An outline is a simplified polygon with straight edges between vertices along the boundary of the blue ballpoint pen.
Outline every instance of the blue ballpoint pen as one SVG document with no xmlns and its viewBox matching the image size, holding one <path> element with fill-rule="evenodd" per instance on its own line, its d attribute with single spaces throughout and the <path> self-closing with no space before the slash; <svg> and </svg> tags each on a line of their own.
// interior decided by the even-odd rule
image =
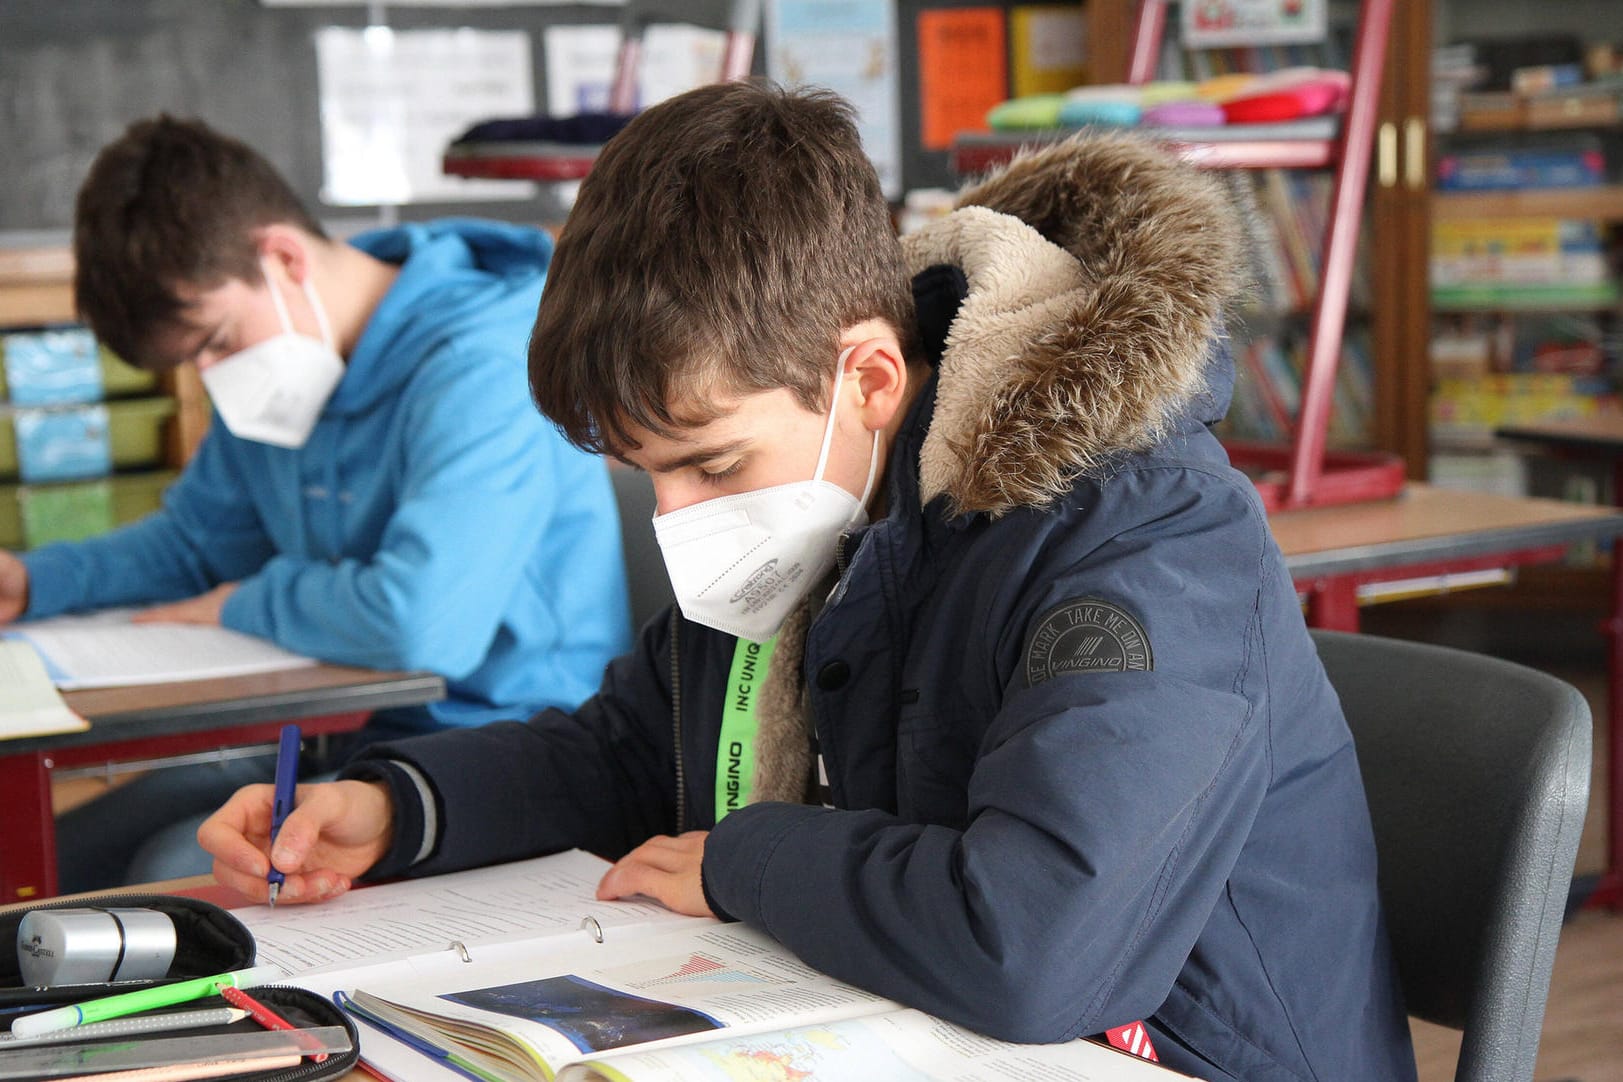
<svg viewBox="0 0 1623 1082">
<path fill-rule="evenodd" d="M 298 725 L 290 724 L 281 728 L 275 775 L 273 806 L 270 835 L 272 849 L 284 821 L 293 809 L 295 801 L 299 754 L 302 735 Z M 281 887 L 285 881 L 283 873 L 271 865 L 266 877 L 269 885 L 269 904 L 274 907 Z"/>
</svg>

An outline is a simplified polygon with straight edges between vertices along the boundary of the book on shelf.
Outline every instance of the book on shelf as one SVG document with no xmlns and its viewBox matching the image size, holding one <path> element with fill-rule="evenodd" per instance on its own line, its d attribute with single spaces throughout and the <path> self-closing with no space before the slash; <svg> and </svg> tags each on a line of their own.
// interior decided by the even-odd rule
<svg viewBox="0 0 1623 1082">
<path fill-rule="evenodd" d="M 1312 304 L 1318 292 L 1322 246 L 1328 225 L 1332 178 L 1327 175 L 1290 170 L 1228 171 L 1220 173 L 1245 236 L 1254 303 L 1267 312 L 1292 312 L 1304 310 Z M 1368 223 L 1360 223 L 1361 237 L 1350 283 L 1349 302 L 1355 306 L 1367 305 L 1370 296 L 1367 235 Z"/>
<path fill-rule="evenodd" d="M 1615 307 L 1621 298 L 1617 281 L 1600 281 L 1569 283 L 1467 282 L 1431 287 L 1431 306 L 1437 311 L 1530 311 L 1549 310 L 1598 311 Z"/>
<path fill-rule="evenodd" d="M 1601 141 L 1591 134 L 1572 134 L 1558 142 L 1536 141 L 1523 145 L 1509 144 L 1497 139 L 1493 144 L 1451 149 L 1438 156 L 1435 189 L 1441 192 L 1510 191 L 1533 188 L 1589 188 L 1604 185 L 1607 176 L 1605 154 Z"/>
<path fill-rule="evenodd" d="M 1605 238 L 1597 223 L 1588 220 L 1537 217 L 1444 219 L 1433 224 L 1429 276 L 1432 289 L 1477 285 L 1519 285 L 1589 286 L 1610 281 Z"/>
<path fill-rule="evenodd" d="M 1591 416 L 1608 401 L 1612 390 L 1608 379 L 1552 373 L 1498 373 L 1466 379 L 1436 379 L 1429 401 L 1430 429 L 1434 446 L 1458 449 L 1485 448 L 1492 444 L 1494 430 L 1500 427 Z"/>
<path fill-rule="evenodd" d="M 382 1077 L 427 1082 L 475 1079 L 726 1079 L 752 1066 L 782 1070 L 784 1077 L 942 1078 L 963 1082 L 1015 1077 L 1070 1077 L 1112 1082 L 1150 1082 L 1183 1076 L 1090 1040 L 1031 1046 L 994 1041 L 818 973 L 766 936 L 744 926 L 676 914 L 648 901 L 599 902 L 594 889 L 609 863 L 584 853 L 571 852 L 504 865 L 366 888 L 318 906 L 238 909 L 258 944 L 257 962 L 282 966 L 294 985 L 332 997 L 359 1019 L 362 1060 Z"/>
<path fill-rule="evenodd" d="M 1300 402 L 1302 374 L 1305 364 L 1305 341 L 1291 341 L 1271 334 L 1233 342 L 1237 378 L 1229 414 L 1218 431 L 1227 437 L 1278 443 L 1290 438 Z M 1336 447 L 1362 447 L 1370 444 L 1374 410 L 1372 361 L 1366 334 L 1352 333 L 1344 340 L 1336 373 L 1327 437 L 1329 444 Z"/>
</svg>

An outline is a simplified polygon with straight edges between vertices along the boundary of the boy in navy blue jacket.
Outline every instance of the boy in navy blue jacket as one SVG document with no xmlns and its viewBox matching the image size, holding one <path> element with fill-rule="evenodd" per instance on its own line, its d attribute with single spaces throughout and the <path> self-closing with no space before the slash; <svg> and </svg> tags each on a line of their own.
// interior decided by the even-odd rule
<svg viewBox="0 0 1623 1082">
<path fill-rule="evenodd" d="M 650 472 L 659 503 L 654 523 L 678 602 L 581 709 L 375 748 L 338 783 L 308 790 L 269 857 L 288 874 L 282 898 L 328 897 L 361 875 L 428 874 L 579 845 L 616 860 L 599 895 L 651 894 L 677 910 L 736 918 L 768 931 L 821 971 L 1006 1040 L 1054 1042 L 1143 1021 L 1162 1062 L 1207 1079 L 1412 1079 L 1415 1070 L 1375 889 L 1375 855 L 1353 746 L 1254 491 L 1206 428 L 1226 409 L 1233 373 L 1219 339 L 1221 310 L 1240 272 L 1239 241 L 1211 182 L 1125 137 L 1082 139 L 1029 155 L 963 195 L 957 212 L 898 243 L 847 108 L 830 96 L 733 83 L 695 91 L 648 110 L 603 150 L 564 232 L 534 333 L 554 347 L 555 364 L 531 358 L 536 401 L 574 441 Z M 221 881 L 263 895 L 269 796 L 243 791 L 203 828 Z"/>
<path fill-rule="evenodd" d="M 617 515 L 604 463 L 572 447 L 529 405 L 523 356 L 553 246 L 546 232 L 502 223 L 455 219 L 366 233 L 347 242 L 328 237 L 273 167 L 252 149 L 198 122 L 161 117 L 137 123 L 100 153 L 79 193 L 74 227 L 79 310 L 104 342 L 129 360 L 156 371 L 194 360 L 216 411 L 209 432 L 156 514 L 98 538 L 0 557 L 0 622 L 117 605 L 149 607 L 138 618 L 217 624 L 329 662 L 383 669 L 427 669 L 447 678 L 444 701 L 375 715 L 361 739 L 473 725 L 581 703 L 596 688 L 606 664 L 631 643 Z M 77 891 L 203 872 L 210 863 L 194 842 L 197 825 L 239 786 L 272 776 L 271 759 L 258 758 L 156 771 L 62 817 L 58 831 L 62 888 Z"/>
</svg>

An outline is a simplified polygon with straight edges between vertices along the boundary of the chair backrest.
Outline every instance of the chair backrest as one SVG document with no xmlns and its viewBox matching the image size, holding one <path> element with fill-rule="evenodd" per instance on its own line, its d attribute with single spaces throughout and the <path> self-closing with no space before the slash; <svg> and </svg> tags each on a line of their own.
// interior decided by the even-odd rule
<svg viewBox="0 0 1623 1082">
<path fill-rule="evenodd" d="M 1456 1081 L 1531 1082 L 1549 982 L 1588 797 L 1592 728 L 1589 706 L 1579 691 L 1559 679 L 1510 662 L 1439 646 L 1368 636 L 1314 631 L 1315 640 L 1354 737 L 1374 825 L 1382 901 L 1410 1014 L 1464 1031 Z"/>
<path fill-rule="evenodd" d="M 637 630 L 671 603 L 674 597 L 651 523 L 655 507 L 655 498 L 650 478 L 645 472 L 618 465 L 610 465 L 610 472 L 619 513 L 633 628 Z"/>
<path fill-rule="evenodd" d="M 636 106 L 637 71 L 641 58 L 641 39 L 647 26 L 656 22 L 677 22 L 726 32 L 723 57 L 717 81 L 740 79 L 748 76 L 753 61 L 754 45 L 761 17 L 762 0 L 625 0 L 621 16 L 622 43 L 617 57 L 615 77 L 611 91 L 610 111 L 621 114 L 630 113 Z"/>
</svg>

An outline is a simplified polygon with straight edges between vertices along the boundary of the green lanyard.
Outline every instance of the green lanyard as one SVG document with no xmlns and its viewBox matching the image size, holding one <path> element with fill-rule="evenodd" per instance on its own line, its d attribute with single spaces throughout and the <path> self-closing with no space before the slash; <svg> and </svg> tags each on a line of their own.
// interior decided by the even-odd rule
<svg viewBox="0 0 1623 1082">
<path fill-rule="evenodd" d="M 758 720 L 756 707 L 759 689 L 765 680 L 776 641 L 775 635 L 764 643 L 738 638 L 728 683 L 718 748 L 715 793 L 715 819 L 718 823 L 726 814 L 747 804 L 753 787 Z"/>
</svg>

